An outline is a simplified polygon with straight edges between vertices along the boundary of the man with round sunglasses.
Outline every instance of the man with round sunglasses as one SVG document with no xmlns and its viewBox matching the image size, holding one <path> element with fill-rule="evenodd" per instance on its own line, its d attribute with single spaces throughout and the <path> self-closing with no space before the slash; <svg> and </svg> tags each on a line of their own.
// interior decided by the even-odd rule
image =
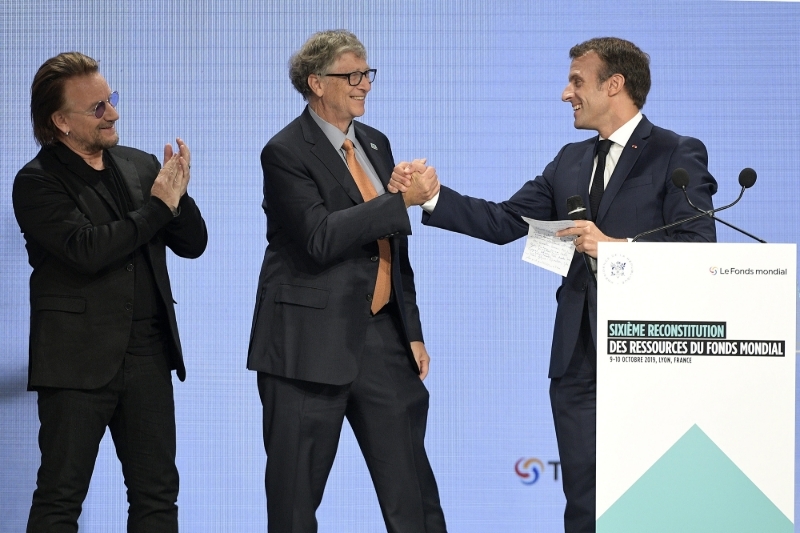
<svg viewBox="0 0 800 533">
<path fill-rule="evenodd" d="M 186 376 L 166 261 L 166 248 L 181 257 L 196 258 L 204 252 L 208 238 L 205 223 L 193 199 L 187 194 L 191 154 L 183 140 L 177 139 L 177 152 L 167 143 L 162 167 L 155 156 L 119 144 L 116 130 L 118 94 L 111 91 L 93 58 L 71 51 L 49 59 L 37 70 L 31 89 L 31 114 L 34 136 L 42 150 L 16 176 L 13 188 L 14 212 L 25 239 L 32 272 L 30 282 L 29 390 L 37 391 L 41 458 L 27 529 L 28 533 L 75 532 L 101 441 L 108 427 L 122 466 L 129 504 L 128 533 L 177 533 L 178 472 L 175 464 L 176 436 L 171 369 L 183 380 Z"/>
<path fill-rule="evenodd" d="M 446 528 L 436 483 L 424 446 L 429 394 L 422 382 L 431 362 L 424 345 L 407 240 L 411 227 L 402 196 L 384 194 L 394 163 L 388 139 L 382 133 L 353 119 L 362 116 L 376 71 L 368 66 L 364 45 L 350 32 L 338 30 L 314 33 L 290 61 L 290 80 L 308 104 L 302 114 L 269 140 L 261 155 L 268 243 L 260 275 L 247 366 L 256 372 L 263 409 L 263 436 L 267 456 L 266 481 L 269 533 L 316 533 L 316 513 L 336 454 L 343 422 L 346 417 L 365 457 L 388 533 L 444 533 Z M 424 176 L 433 183 L 432 170 Z"/>
</svg>

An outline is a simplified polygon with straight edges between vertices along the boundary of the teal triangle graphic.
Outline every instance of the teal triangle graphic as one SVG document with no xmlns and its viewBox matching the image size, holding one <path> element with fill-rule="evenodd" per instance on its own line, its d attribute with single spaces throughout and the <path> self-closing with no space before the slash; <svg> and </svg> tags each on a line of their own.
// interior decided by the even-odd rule
<svg viewBox="0 0 800 533">
<path fill-rule="evenodd" d="M 794 533 L 794 525 L 714 443 L 698 426 L 694 425 L 597 520 L 597 533 Z"/>
</svg>

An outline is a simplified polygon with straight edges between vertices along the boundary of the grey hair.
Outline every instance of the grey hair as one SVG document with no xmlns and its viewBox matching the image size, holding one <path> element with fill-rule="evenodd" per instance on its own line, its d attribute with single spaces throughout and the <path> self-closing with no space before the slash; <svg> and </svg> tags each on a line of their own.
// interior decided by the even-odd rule
<svg viewBox="0 0 800 533">
<path fill-rule="evenodd" d="M 362 59 L 366 60 L 367 54 L 364 46 L 353 33 L 346 30 L 328 30 L 314 33 L 298 51 L 293 54 L 289 61 L 289 77 L 295 89 L 307 100 L 312 93 L 308 83 L 308 77 L 312 74 L 323 75 L 341 55 L 349 52 Z"/>
</svg>

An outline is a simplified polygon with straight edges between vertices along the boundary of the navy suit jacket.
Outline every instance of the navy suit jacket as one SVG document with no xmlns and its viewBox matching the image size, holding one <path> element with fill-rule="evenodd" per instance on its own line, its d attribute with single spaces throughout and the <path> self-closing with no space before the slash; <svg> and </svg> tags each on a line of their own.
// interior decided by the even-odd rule
<svg viewBox="0 0 800 533">
<path fill-rule="evenodd" d="M 31 317 L 29 355 L 29 388 L 44 387 L 91 389 L 103 386 L 112 379 L 122 363 L 131 334 L 134 290 L 133 252 L 138 249 L 149 256 L 158 292 L 166 310 L 171 343 L 170 360 L 180 379 L 186 378 L 166 260 L 166 246 L 180 257 L 194 258 L 202 254 L 207 244 L 207 230 L 200 212 L 192 198 L 185 194 L 180 201 L 180 215 L 175 218 L 164 203 L 150 196 L 150 189 L 161 167 L 155 156 L 132 148 L 117 146 L 107 150 L 128 189 L 135 211 L 121 214 L 108 188 L 78 155 L 61 143 L 44 147 L 16 176 L 13 188 L 14 212 L 25 239 L 32 272 L 30 280 Z"/>
<path fill-rule="evenodd" d="M 248 356 L 249 369 L 289 378 L 343 386 L 356 378 L 370 316 L 371 298 L 378 270 L 378 238 L 390 238 L 392 253 L 392 303 L 398 309 L 404 343 L 412 365 L 418 371 L 409 342 L 423 340 L 412 270 L 409 262 L 407 236 L 412 233 L 402 194 L 384 194 L 368 202 L 364 201 L 344 161 L 307 110 L 272 138 L 262 151 L 261 159 L 264 175 L 264 209 L 267 219 L 267 246 L 260 274 Z M 355 121 L 355 135 L 384 185 L 388 183 L 394 164 L 389 141 L 381 132 Z"/>
<path fill-rule="evenodd" d="M 655 126 L 643 117 L 622 152 L 599 205 L 596 221 L 598 228 L 610 238 L 632 238 L 638 234 L 696 214 L 687 203 L 681 190 L 672 185 L 671 174 L 677 168 L 686 168 L 691 179 L 688 192 L 696 206 L 710 210 L 717 183 L 707 170 L 707 151 L 702 142 Z M 568 220 L 566 198 L 575 195 L 582 195 L 585 205 L 589 206 L 589 189 L 597 136 L 564 146 L 540 176 L 527 183 L 507 201 L 499 203 L 464 196 L 444 186 L 432 215 L 423 214 L 423 223 L 468 235 L 498 244 L 505 244 L 526 235 L 528 228 L 521 216 L 542 220 Z M 588 297 L 591 332 L 596 343 L 596 285 L 590 276 L 580 254 L 576 253 L 566 276 L 556 294 L 558 304 L 554 328 L 549 375 L 552 379 L 564 375 L 576 346 L 585 302 Z M 711 242 L 716 240 L 714 221 L 706 216 L 692 222 L 649 235 L 643 240 L 656 241 Z"/>
</svg>

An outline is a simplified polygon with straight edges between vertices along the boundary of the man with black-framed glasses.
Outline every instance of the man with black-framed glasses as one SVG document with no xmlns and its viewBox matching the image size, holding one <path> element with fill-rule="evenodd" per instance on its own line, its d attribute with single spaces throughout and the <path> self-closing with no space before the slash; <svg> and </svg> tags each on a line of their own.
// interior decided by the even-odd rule
<svg viewBox="0 0 800 533">
<path fill-rule="evenodd" d="M 28 533 L 75 532 L 101 441 L 108 427 L 122 466 L 129 504 L 128 533 L 174 533 L 178 531 L 177 499 L 179 480 L 175 462 L 176 434 L 171 369 L 183 380 L 185 372 L 166 260 L 166 247 L 180 257 L 195 258 L 203 253 L 208 238 L 205 223 L 193 199 L 187 193 L 191 155 L 184 141 L 177 139 L 178 152 L 165 146 L 163 168 L 154 155 L 119 145 L 116 129 L 118 93 L 111 91 L 93 58 L 72 51 L 48 59 L 37 71 L 31 89 L 31 114 L 34 136 L 42 150 L 16 176 L 13 188 L 14 212 L 26 242 L 32 273 L 30 283 L 30 356 L 28 388 L 38 393 L 40 465 L 27 528 Z"/>
<path fill-rule="evenodd" d="M 351 32 L 339 30 L 315 33 L 290 60 L 290 79 L 308 104 L 302 114 L 271 139 L 261 153 L 268 244 L 260 276 L 247 367 L 255 371 L 263 407 L 263 434 L 267 457 L 266 480 L 268 530 L 272 533 L 316 533 L 316 515 L 337 449 L 344 418 L 348 420 L 362 450 L 375 487 L 387 530 L 392 533 L 444 533 L 446 528 L 437 487 L 424 445 L 429 393 L 422 382 L 431 362 L 424 345 L 407 240 L 411 230 L 403 196 L 384 194 L 394 163 L 388 139 L 380 132 L 353 119 L 363 115 L 376 70 L 368 67 L 365 48 Z M 434 183 L 435 174 L 429 171 L 417 184 Z"/>
</svg>

